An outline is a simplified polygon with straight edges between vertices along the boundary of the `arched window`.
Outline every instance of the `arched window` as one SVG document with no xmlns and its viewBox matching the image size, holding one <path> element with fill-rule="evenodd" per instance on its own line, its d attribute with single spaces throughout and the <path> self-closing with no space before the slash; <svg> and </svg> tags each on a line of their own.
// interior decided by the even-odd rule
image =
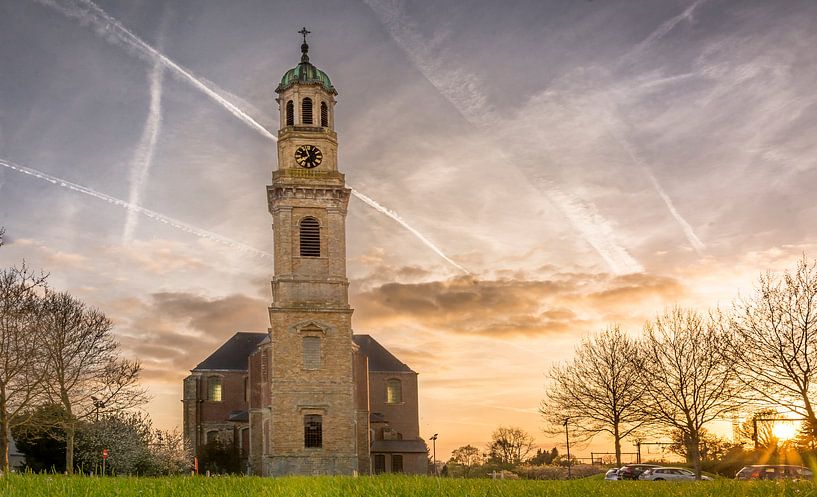
<svg viewBox="0 0 817 497">
<path fill-rule="evenodd" d="M 304 217 L 300 223 L 300 257 L 320 257 L 321 253 L 320 242 L 320 226 L 316 218 L 310 217 Z"/>
<path fill-rule="evenodd" d="M 328 127 L 328 107 L 326 103 L 327 102 L 321 102 L 320 110 L 321 126 L 324 127 Z"/>
<path fill-rule="evenodd" d="M 386 383 L 386 403 L 391 404 L 396 404 L 402 402 L 402 394 L 401 381 L 398 379 L 389 379 Z"/>
<path fill-rule="evenodd" d="M 399 454 L 392 454 L 391 458 L 392 460 L 392 464 L 391 473 L 403 473 L 403 456 Z"/>
<path fill-rule="evenodd" d="M 210 376 L 207 381 L 207 399 L 211 401 L 222 401 L 222 381 L 221 377 L 215 376 Z"/>
<path fill-rule="evenodd" d="M 304 446 L 307 448 L 322 448 L 322 416 L 318 415 L 304 415 Z"/>
<path fill-rule="evenodd" d="M 294 125 L 294 104 L 292 100 L 289 100 L 286 104 L 286 125 L 291 126 L 289 125 Z"/>
<path fill-rule="evenodd" d="M 206 444 L 210 444 L 215 443 L 218 439 L 219 432 L 215 430 L 210 430 L 212 431 L 207 431 L 206 436 Z"/>
<path fill-rule="evenodd" d="M 321 361 L 321 353 L 320 349 L 321 341 L 320 337 L 312 336 L 305 336 L 303 339 L 303 363 L 305 369 L 320 369 Z"/>
<path fill-rule="evenodd" d="M 312 110 L 313 104 L 312 99 L 307 97 L 303 99 L 302 104 L 302 124 L 313 124 Z"/>
</svg>

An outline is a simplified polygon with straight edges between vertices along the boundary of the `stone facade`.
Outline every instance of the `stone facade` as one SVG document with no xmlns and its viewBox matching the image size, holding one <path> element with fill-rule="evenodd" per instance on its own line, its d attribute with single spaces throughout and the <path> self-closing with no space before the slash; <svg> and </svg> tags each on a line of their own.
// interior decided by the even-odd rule
<svg viewBox="0 0 817 497">
<path fill-rule="evenodd" d="M 246 341 L 257 341 L 246 348 L 238 334 L 197 367 L 185 381 L 185 437 L 197 451 L 210 433 L 228 433 L 232 425 L 235 444 L 241 447 L 249 472 L 268 476 L 370 473 L 377 463 L 378 471 L 426 473 L 426 446 L 418 434 L 417 375 L 367 335 L 353 336 L 346 272 L 345 220 L 350 192 L 337 165 L 337 136 L 334 130 L 335 90 L 328 77 L 309 62 L 307 43 L 303 43 L 301 64 L 287 72 L 276 90 L 281 116 L 278 138 L 278 166 L 267 189 L 268 207 L 273 219 L 274 267 L 269 334 L 245 334 Z M 223 398 L 219 403 L 207 399 L 207 382 L 220 374 Z M 219 371 L 228 356 L 241 370 Z M 394 382 L 400 382 L 400 401 L 394 399 Z M 387 383 L 392 382 L 391 397 L 387 398 Z M 389 457 L 388 468 L 380 463 Z"/>
</svg>

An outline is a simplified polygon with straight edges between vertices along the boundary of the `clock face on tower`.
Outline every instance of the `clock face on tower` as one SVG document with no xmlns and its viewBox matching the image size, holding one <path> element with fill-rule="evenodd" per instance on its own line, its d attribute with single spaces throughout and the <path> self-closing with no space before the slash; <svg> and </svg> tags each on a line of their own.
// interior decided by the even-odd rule
<svg viewBox="0 0 817 497">
<path fill-rule="evenodd" d="M 322 163 L 322 152 L 316 146 L 307 144 L 298 147 L 295 152 L 294 157 L 297 164 L 302 167 L 311 169 L 316 167 Z"/>
</svg>

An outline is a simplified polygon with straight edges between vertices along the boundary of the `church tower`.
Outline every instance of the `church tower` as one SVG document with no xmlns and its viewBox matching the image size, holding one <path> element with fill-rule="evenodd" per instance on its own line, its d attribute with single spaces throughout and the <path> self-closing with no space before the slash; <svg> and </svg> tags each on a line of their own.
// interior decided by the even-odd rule
<svg viewBox="0 0 817 497">
<path fill-rule="evenodd" d="M 263 438 L 255 446 L 263 457 L 255 458 L 261 474 L 272 475 L 301 474 L 352 474 L 358 470 L 358 452 L 361 433 L 368 433 L 368 426 L 358 426 L 362 420 L 356 408 L 353 364 L 354 352 L 346 270 L 345 221 L 350 192 L 337 166 L 337 136 L 334 130 L 334 111 L 336 91 L 327 75 L 310 62 L 306 37 L 309 32 L 304 28 L 300 64 L 285 73 L 276 90 L 280 113 L 280 127 L 278 133 L 278 168 L 273 172 L 272 185 L 267 187 L 269 210 L 273 218 L 275 265 L 272 286 L 273 303 L 270 308 L 270 336 L 260 355 L 264 410 L 255 410 L 251 424 L 263 431 Z"/>
</svg>

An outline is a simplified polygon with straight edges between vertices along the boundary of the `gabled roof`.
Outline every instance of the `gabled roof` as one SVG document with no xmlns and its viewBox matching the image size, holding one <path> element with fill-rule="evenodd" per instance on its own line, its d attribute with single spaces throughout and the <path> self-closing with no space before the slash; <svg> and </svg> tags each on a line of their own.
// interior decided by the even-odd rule
<svg viewBox="0 0 817 497">
<path fill-rule="evenodd" d="M 238 332 L 227 341 L 208 357 L 196 366 L 192 371 L 211 370 L 224 370 L 247 371 L 249 355 L 255 350 L 259 343 L 267 337 L 269 333 L 242 332 Z"/>
<path fill-rule="evenodd" d="M 245 332 L 237 332 L 206 359 L 197 365 L 192 371 L 247 371 L 248 363 L 248 358 L 263 341 L 268 339 L 268 333 Z M 368 357 L 369 371 L 380 372 L 415 372 L 398 359 L 373 338 L 369 335 L 353 335 L 353 339 L 362 354 Z"/>
<path fill-rule="evenodd" d="M 369 335 L 354 335 L 353 340 L 359 346 L 361 353 L 368 357 L 369 371 L 382 372 L 415 372 L 398 359 L 385 348 Z"/>
</svg>

